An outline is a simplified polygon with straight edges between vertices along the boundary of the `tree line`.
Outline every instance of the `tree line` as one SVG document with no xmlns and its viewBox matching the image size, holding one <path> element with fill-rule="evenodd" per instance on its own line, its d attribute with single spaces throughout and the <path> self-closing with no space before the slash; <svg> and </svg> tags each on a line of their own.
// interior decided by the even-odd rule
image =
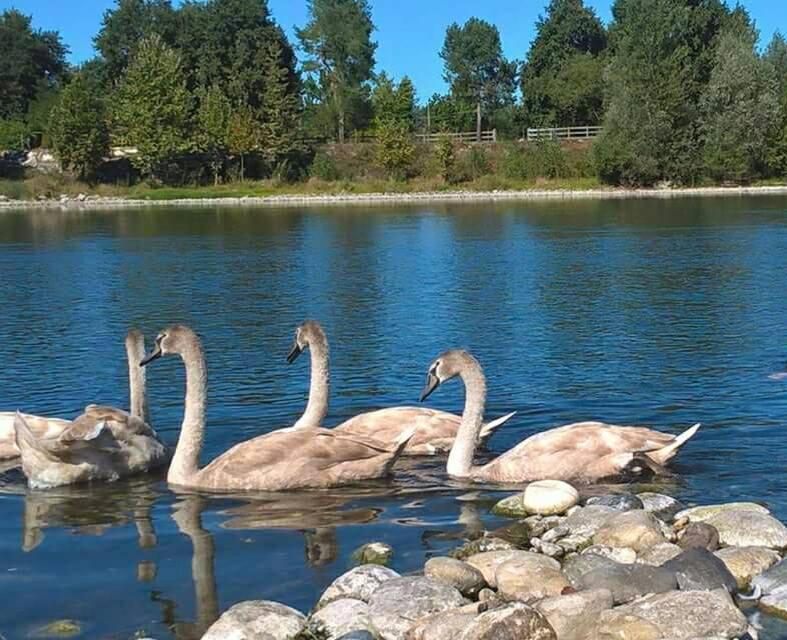
<svg viewBox="0 0 787 640">
<path fill-rule="evenodd" d="M 0 16 L 0 148 L 12 149 L 39 142 L 53 149 L 63 166 L 84 179 L 95 179 L 111 147 L 136 147 L 130 160 L 140 178 L 154 182 L 216 182 L 249 176 L 294 180 L 314 170 L 316 145 L 328 141 L 375 140 L 375 159 L 393 178 L 406 178 L 416 156 L 413 132 L 497 129 L 501 137 L 516 141 L 527 127 L 601 125 L 604 133 L 593 144 L 590 170 L 606 183 L 637 185 L 743 181 L 787 175 L 787 43 L 779 32 L 761 52 L 756 28 L 744 8 L 716 0 L 614 0 L 610 25 L 605 26 L 583 0 L 550 0 L 536 26 L 536 35 L 521 61 L 505 58 L 498 27 L 478 18 L 448 26 L 440 52 L 448 91 L 418 103 L 412 81 L 406 76 L 397 82 L 383 71 L 376 73 L 373 12 L 368 0 L 308 0 L 309 22 L 296 30 L 297 43 L 291 43 L 268 9 L 266 0 L 189 0 L 174 7 L 170 0 L 117 0 L 94 39 L 97 57 L 75 68 L 66 63 L 68 50 L 57 32 L 34 30 L 31 18 L 11 8 Z M 432 150 L 443 175 L 456 152 L 447 142 Z"/>
</svg>

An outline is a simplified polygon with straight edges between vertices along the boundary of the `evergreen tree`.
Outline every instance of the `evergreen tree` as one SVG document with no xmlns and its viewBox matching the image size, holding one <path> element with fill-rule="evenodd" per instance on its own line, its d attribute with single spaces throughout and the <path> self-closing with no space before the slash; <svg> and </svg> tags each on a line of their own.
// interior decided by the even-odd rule
<svg viewBox="0 0 787 640">
<path fill-rule="evenodd" d="M 701 102 L 702 113 L 701 128 L 705 145 L 704 150 L 705 164 L 713 178 L 721 180 L 747 181 L 767 173 L 767 159 L 771 148 L 778 135 L 780 116 L 777 84 L 772 67 L 760 59 L 755 49 L 757 36 L 752 32 L 731 31 L 722 35 L 716 53 L 715 62 L 709 84 Z"/>
<path fill-rule="evenodd" d="M 191 106 L 191 96 L 188 91 L 179 56 L 174 50 L 167 46 L 159 36 L 154 35 L 140 42 L 114 97 L 112 111 L 113 133 L 115 143 L 136 146 L 137 154 L 131 157 L 131 162 L 147 178 L 159 178 L 164 164 L 179 154 L 188 150 L 188 131 Z"/>
<path fill-rule="evenodd" d="M 479 114 L 483 112 L 490 114 L 500 107 L 513 101 L 517 63 L 509 62 L 503 55 L 498 28 L 478 18 L 470 18 L 464 25 L 452 24 L 447 29 L 443 46 L 440 55 L 444 62 L 444 79 L 450 84 L 452 95 L 460 100 L 465 100 L 476 106 Z M 477 117 L 476 128 L 480 136 L 481 119 Z"/>
<path fill-rule="evenodd" d="M 207 89 L 202 88 L 199 93 L 199 106 L 197 114 L 197 126 L 195 138 L 196 148 L 208 156 L 214 179 L 214 184 L 218 184 L 221 172 L 228 153 L 229 124 L 231 115 L 231 106 L 229 100 L 218 86 L 214 85 Z"/>
<path fill-rule="evenodd" d="M 536 27 L 536 36 L 530 48 L 521 75 L 521 85 L 525 118 L 532 126 L 598 124 L 602 115 L 603 92 L 602 78 L 605 62 L 603 55 L 607 44 L 606 31 L 592 9 L 585 7 L 582 0 L 551 0 L 544 15 L 539 18 Z"/>
<path fill-rule="evenodd" d="M 366 0 L 308 0 L 310 19 L 308 25 L 296 31 L 303 50 L 308 57 L 302 68 L 311 78 L 306 87 L 311 90 L 311 99 L 325 111 L 339 142 L 344 142 L 346 134 L 354 125 L 360 126 L 368 94 L 368 82 L 371 78 L 374 65 L 374 56 L 377 45 L 370 39 L 373 28 L 370 6 Z"/>
<path fill-rule="evenodd" d="M 85 73 L 77 72 L 69 83 L 60 93 L 58 102 L 52 110 L 50 130 L 53 150 L 64 169 L 74 170 L 81 179 L 92 179 L 97 169 L 109 152 L 109 137 L 105 106 L 100 89 Z"/>
<path fill-rule="evenodd" d="M 291 90 L 291 77 L 284 51 L 277 40 L 271 40 L 265 45 L 262 69 L 266 80 L 260 112 L 261 124 L 260 132 L 261 136 L 260 144 L 263 157 L 271 168 L 276 167 L 282 162 L 295 160 L 295 156 L 303 150 L 299 134 L 299 123 L 301 112 L 301 103 L 298 95 Z"/>
<path fill-rule="evenodd" d="M 787 42 L 778 30 L 774 35 L 764 54 L 764 60 L 771 68 L 778 87 L 780 108 L 780 130 L 775 139 L 771 142 L 768 163 L 771 170 L 776 175 L 787 175 Z"/>
<path fill-rule="evenodd" d="M 412 82 L 406 75 L 397 85 L 384 71 L 377 76 L 371 96 L 375 126 L 378 126 L 383 123 L 392 122 L 403 124 L 410 132 L 414 127 L 415 103 L 415 90 Z"/>
</svg>

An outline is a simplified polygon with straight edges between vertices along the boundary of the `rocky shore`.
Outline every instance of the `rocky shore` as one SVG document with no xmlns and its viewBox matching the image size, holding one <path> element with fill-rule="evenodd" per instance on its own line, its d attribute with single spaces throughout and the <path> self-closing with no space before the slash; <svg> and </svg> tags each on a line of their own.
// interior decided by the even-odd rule
<svg viewBox="0 0 787 640">
<path fill-rule="evenodd" d="M 744 613 L 759 610 L 787 618 L 787 528 L 760 505 L 742 502 L 688 507 L 669 496 L 655 493 L 611 494 L 582 500 L 574 488 L 560 481 L 532 482 L 523 492 L 500 501 L 492 511 L 512 518 L 512 524 L 455 548 L 448 556 L 430 558 L 419 574 L 403 576 L 380 564 L 362 564 L 336 578 L 307 614 L 269 600 L 236 603 L 205 633 L 204 640 L 234 639 L 297 640 L 339 639 L 344 640 L 662 640 L 757 638 L 757 630 Z"/>
<path fill-rule="evenodd" d="M 0 195 L 0 210 L 23 209 L 84 209 L 133 208 L 155 206 L 188 206 L 233 207 L 237 206 L 270 207 L 317 205 L 371 205 L 421 203 L 492 202 L 542 200 L 612 199 L 718 196 L 787 195 L 787 185 L 781 186 L 726 187 L 625 189 L 556 190 L 484 191 L 443 191 L 435 192 L 304 195 L 280 195 L 264 196 L 183 198 L 179 199 L 157 200 L 98 196 L 82 194 L 75 196 L 62 195 L 57 198 L 46 198 L 34 200 L 14 200 Z"/>
</svg>

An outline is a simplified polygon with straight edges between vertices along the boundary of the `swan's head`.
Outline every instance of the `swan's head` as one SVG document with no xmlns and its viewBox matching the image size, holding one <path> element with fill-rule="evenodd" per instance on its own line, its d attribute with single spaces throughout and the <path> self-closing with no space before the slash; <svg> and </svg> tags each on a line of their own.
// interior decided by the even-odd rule
<svg viewBox="0 0 787 640">
<path fill-rule="evenodd" d="M 420 395 L 420 400 L 423 401 L 441 384 L 461 374 L 470 367 L 480 369 L 480 366 L 473 356 L 463 350 L 451 350 L 443 353 L 434 360 L 429 368 L 427 376 L 426 384 Z"/>
<path fill-rule="evenodd" d="M 183 325 L 171 325 L 160 332 L 155 339 L 155 345 L 153 351 L 142 359 L 139 365 L 144 366 L 164 355 L 175 354 L 181 354 L 192 345 L 199 340 L 195 333 L 189 328 Z"/>
<path fill-rule="evenodd" d="M 324 331 L 318 322 L 313 320 L 307 320 L 296 328 L 293 345 L 287 357 L 287 362 L 291 364 L 296 360 L 301 353 L 311 345 L 316 345 L 327 346 L 327 340 Z"/>
</svg>

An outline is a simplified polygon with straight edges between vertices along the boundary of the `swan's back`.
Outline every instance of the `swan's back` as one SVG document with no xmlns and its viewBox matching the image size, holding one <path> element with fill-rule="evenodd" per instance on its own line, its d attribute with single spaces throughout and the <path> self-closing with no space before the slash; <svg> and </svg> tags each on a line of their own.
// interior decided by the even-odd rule
<svg viewBox="0 0 787 640">
<path fill-rule="evenodd" d="M 16 443 L 14 423 L 17 412 L 0 412 L 0 461 L 19 457 L 20 453 Z M 32 432 L 39 438 L 55 438 L 71 425 L 71 421 L 55 418 L 50 418 L 26 414 L 22 414 Z"/>
<path fill-rule="evenodd" d="M 326 487 L 356 481 L 384 477 L 401 450 L 390 452 L 385 444 L 320 428 L 316 429 L 280 430 L 237 444 L 198 472 L 197 486 L 222 490 L 281 490 L 305 487 Z"/>
</svg>

